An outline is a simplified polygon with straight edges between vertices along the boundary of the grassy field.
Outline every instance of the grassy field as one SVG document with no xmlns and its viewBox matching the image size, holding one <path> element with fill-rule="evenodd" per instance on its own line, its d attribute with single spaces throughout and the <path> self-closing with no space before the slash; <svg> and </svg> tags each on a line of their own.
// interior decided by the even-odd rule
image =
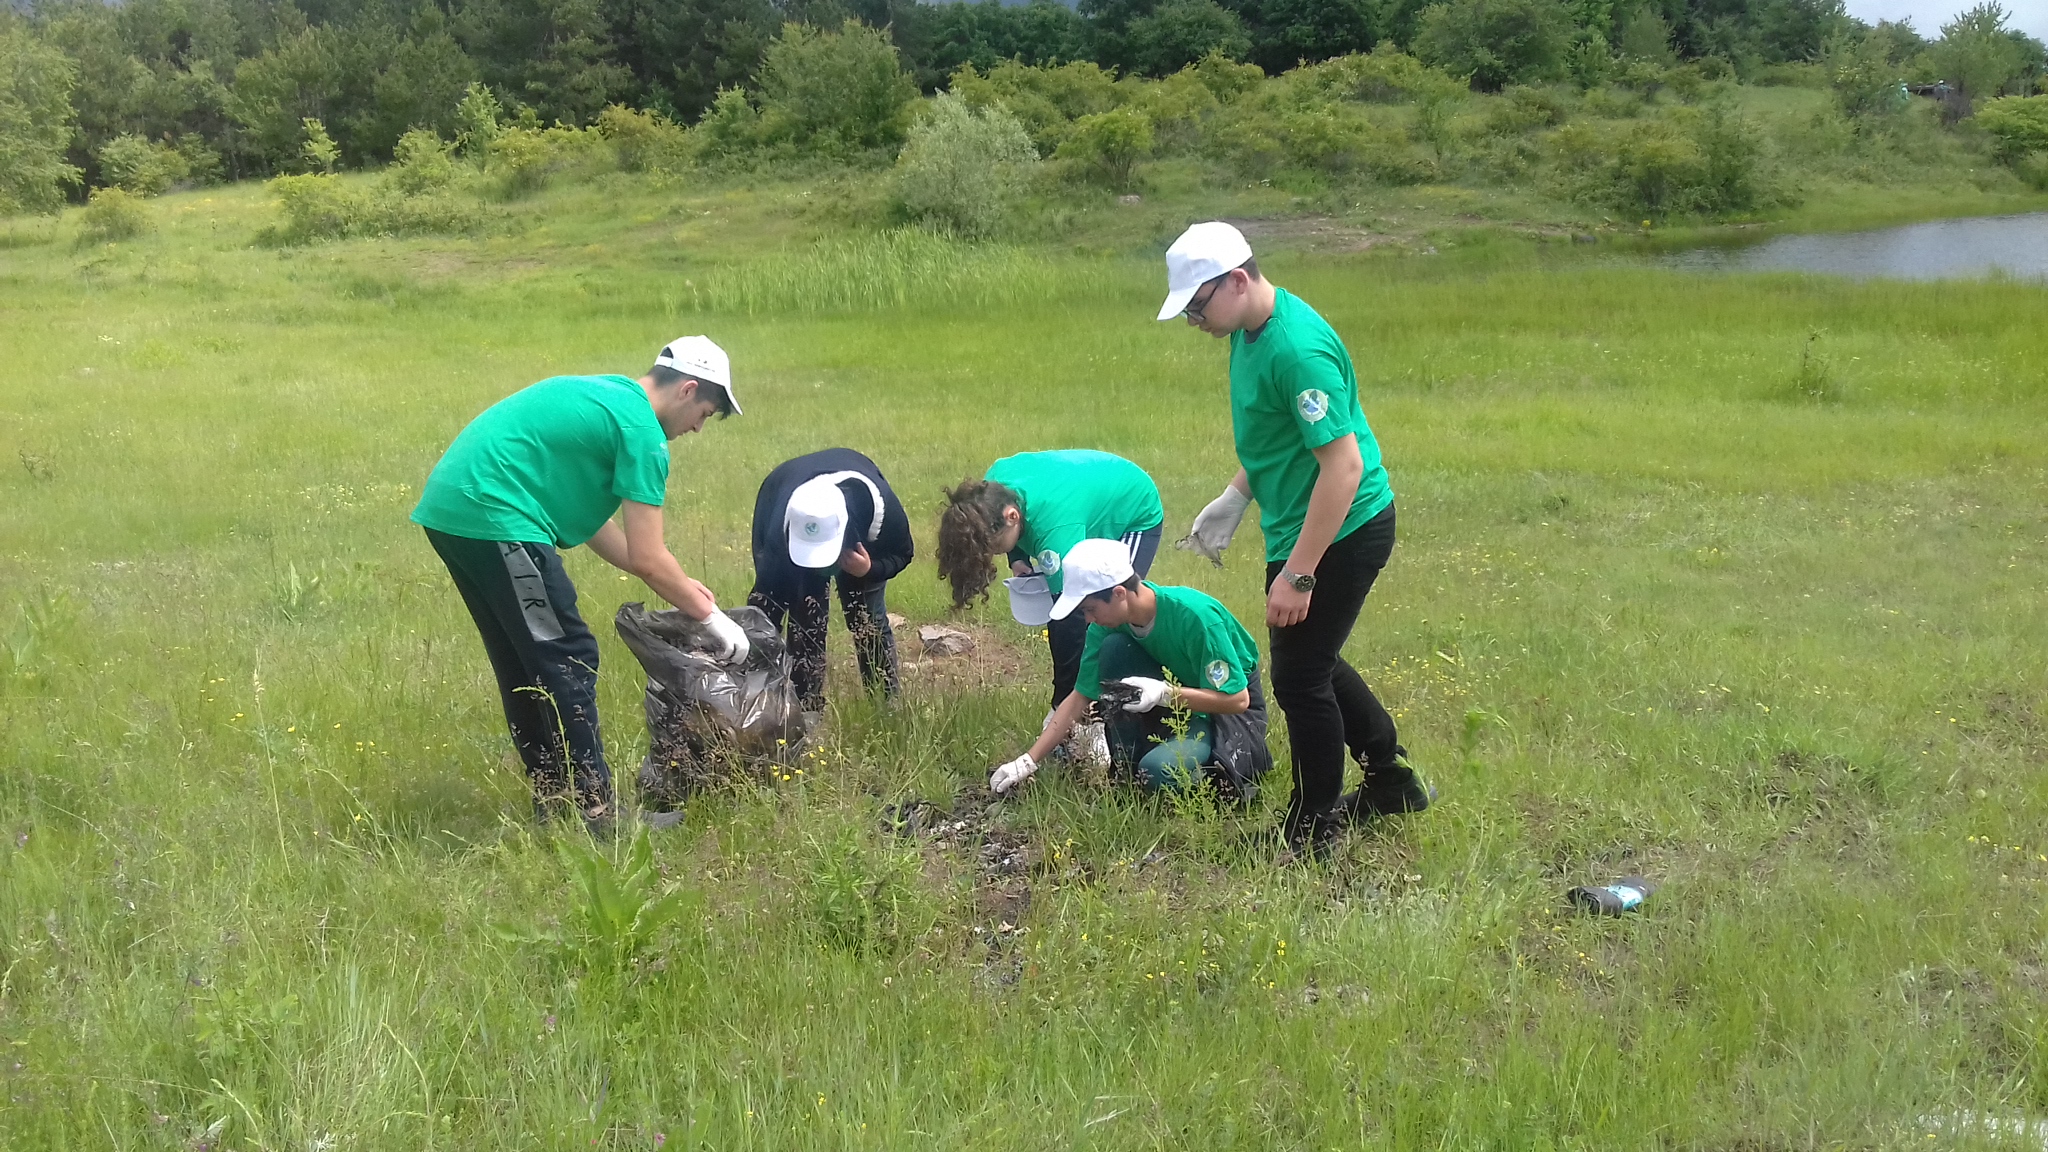
<svg viewBox="0 0 2048 1152">
<path fill-rule="evenodd" d="M 1402 541 L 1350 644 L 1445 795 L 1430 813 L 1356 837 L 1329 867 L 1279 867 L 1267 838 L 1285 779 L 1249 817 L 1153 803 L 1055 772 L 986 811 L 972 797 L 1043 713 L 1043 654 L 996 602 L 970 611 L 979 654 L 910 668 L 907 707 L 878 715 L 839 665 L 829 729 L 801 772 L 701 800 L 637 870 L 627 841 L 604 852 L 535 835 L 476 636 L 407 511 L 439 450 L 477 410 L 551 372 L 641 370 L 663 340 L 701 329 L 732 351 L 747 414 L 678 443 L 668 511 L 672 546 L 730 604 L 749 586 L 745 531 L 757 479 L 787 455 L 843 443 L 873 454 L 909 502 L 928 555 L 890 590 L 913 623 L 947 616 L 928 556 L 940 487 L 1014 450 L 1093 445 L 1133 457 L 1158 479 L 1176 535 L 1232 471 L 1222 346 L 1152 316 L 1173 209 L 1151 206 L 1073 246 L 973 251 L 903 238 L 810 240 L 824 225 L 800 188 L 655 190 L 624 178 L 551 194 L 486 238 L 250 248 L 268 212 L 255 188 L 216 189 L 153 202 L 157 234 L 111 247 L 73 248 L 68 228 L 15 230 L 0 265 L 0 1146 L 24 1149 L 819 1148 L 1944 1148 L 1991 1142 L 1955 1119 L 2048 1114 L 2048 602 L 2048 340 L 2043 287 L 1684 276 L 1486 229 L 1437 254 L 1268 252 L 1263 262 L 1345 334 L 1398 492 Z M 579 551 L 569 560 L 603 644 L 606 735 L 624 777 L 642 749 L 638 670 L 607 621 L 646 590 Z M 1169 551 L 1156 575 L 1204 587 L 1255 620 L 1260 570 L 1250 529 L 1221 572 Z M 1638 917 L 1593 921 L 1562 910 L 1564 888 L 1634 871 L 1664 882 Z M 953 814 L 918 836 L 886 833 L 883 808 L 919 799 Z"/>
</svg>

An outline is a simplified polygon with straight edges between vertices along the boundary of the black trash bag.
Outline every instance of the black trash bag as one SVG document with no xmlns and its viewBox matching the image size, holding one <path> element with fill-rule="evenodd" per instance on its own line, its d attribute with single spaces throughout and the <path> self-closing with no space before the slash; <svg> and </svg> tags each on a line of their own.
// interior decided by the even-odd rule
<svg viewBox="0 0 2048 1152">
<path fill-rule="evenodd" d="M 651 610 L 637 602 L 622 605 L 614 619 L 618 633 L 649 675 L 644 704 L 651 745 L 637 778 L 645 807 L 661 811 L 679 806 L 692 791 L 755 773 L 793 753 L 805 734 L 805 718 L 800 709 L 783 640 L 762 611 L 749 605 L 725 613 L 745 632 L 750 644 L 749 656 L 738 666 L 717 661 L 709 654 L 719 646 L 707 626 L 675 609 Z"/>
</svg>

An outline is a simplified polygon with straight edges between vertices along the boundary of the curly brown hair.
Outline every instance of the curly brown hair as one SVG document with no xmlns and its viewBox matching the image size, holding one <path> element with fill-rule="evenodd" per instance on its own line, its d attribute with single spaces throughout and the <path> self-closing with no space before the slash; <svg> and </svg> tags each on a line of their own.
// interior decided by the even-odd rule
<svg viewBox="0 0 2048 1152">
<path fill-rule="evenodd" d="M 1023 508 L 1019 494 L 1000 483 L 969 477 L 958 486 L 945 492 L 947 503 L 940 516 L 937 561 L 940 578 L 950 581 L 955 609 L 961 608 L 977 598 L 985 598 L 998 572 L 992 558 L 999 551 L 994 538 L 1004 530 L 1004 512 L 1009 507 Z"/>
</svg>

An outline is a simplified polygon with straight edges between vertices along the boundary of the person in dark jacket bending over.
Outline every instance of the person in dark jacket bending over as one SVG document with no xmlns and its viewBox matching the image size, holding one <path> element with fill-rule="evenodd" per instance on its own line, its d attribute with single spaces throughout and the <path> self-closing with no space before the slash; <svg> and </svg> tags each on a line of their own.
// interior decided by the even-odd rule
<svg viewBox="0 0 2048 1152">
<path fill-rule="evenodd" d="M 897 656 L 884 598 L 886 583 L 910 564 L 915 552 L 907 512 L 876 465 L 865 455 L 847 448 L 831 448 L 789 460 L 770 472 L 758 492 L 751 537 L 756 580 L 748 602 L 762 609 L 779 628 L 788 616 L 786 637 L 801 707 L 810 712 L 823 709 L 828 615 L 826 588 L 836 574 L 838 594 L 865 687 L 894 698 L 899 688 Z"/>
</svg>

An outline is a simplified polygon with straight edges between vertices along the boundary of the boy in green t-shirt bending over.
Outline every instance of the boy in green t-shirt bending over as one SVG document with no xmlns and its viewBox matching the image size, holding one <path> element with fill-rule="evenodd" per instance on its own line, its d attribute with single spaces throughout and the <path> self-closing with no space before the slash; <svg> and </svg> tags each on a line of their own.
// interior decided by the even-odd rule
<svg viewBox="0 0 2048 1152">
<path fill-rule="evenodd" d="M 593 832 L 611 827 L 615 801 L 595 711 L 598 643 L 577 611 L 577 597 L 557 550 L 585 543 L 605 561 L 644 580 L 654 593 L 710 627 L 723 646 L 722 658 L 744 661 L 749 645 L 741 628 L 719 611 L 710 589 L 687 575 L 664 543 L 662 520 L 671 439 L 699 430 L 711 415 L 737 414 L 727 355 L 707 337 L 691 335 L 669 344 L 639 380 L 617 375 L 553 377 L 505 398 L 470 421 L 433 468 L 412 516 L 445 564 L 481 635 L 499 686 L 504 714 L 544 819 L 551 804 L 571 799 Z M 623 508 L 623 526 L 611 518 Z"/>
<path fill-rule="evenodd" d="M 1095 701 L 1103 703 L 1112 765 L 1153 789 L 1180 790 L 1210 780 L 1226 794 L 1249 802 L 1272 759 L 1265 745 L 1266 719 L 1256 643 L 1221 603 L 1199 590 L 1141 582 L 1121 540 L 1089 539 L 1076 544 L 1061 561 L 1064 585 L 1051 615 L 1064 620 L 1078 609 L 1088 624 L 1077 680 L 1030 751 L 993 771 L 990 788 L 1002 794 L 1028 778 Z M 1174 705 L 1186 710 L 1187 722 L 1180 732 L 1166 721 Z"/>
</svg>

